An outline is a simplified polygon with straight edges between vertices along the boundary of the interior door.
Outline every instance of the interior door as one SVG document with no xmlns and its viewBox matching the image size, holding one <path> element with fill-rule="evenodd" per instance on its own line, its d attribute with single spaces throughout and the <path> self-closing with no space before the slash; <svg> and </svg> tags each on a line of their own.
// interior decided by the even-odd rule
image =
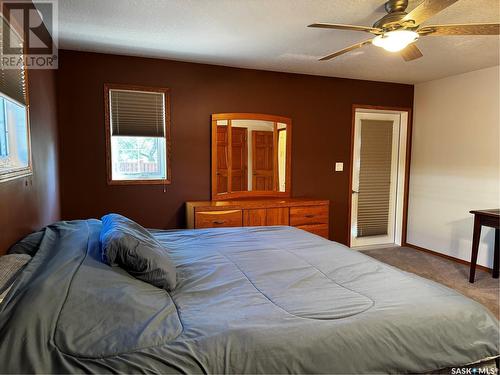
<svg viewBox="0 0 500 375">
<path fill-rule="evenodd" d="M 248 157 L 247 136 L 247 128 L 236 127 L 232 127 L 232 178 L 231 176 L 232 184 L 232 191 L 246 191 L 248 186 L 247 161 Z"/>
<path fill-rule="evenodd" d="M 352 184 L 351 231 L 351 246 L 358 246 L 391 244 L 395 243 L 396 211 L 401 118 L 401 114 L 387 113 L 356 112 L 355 119 L 353 159 Z"/>
<path fill-rule="evenodd" d="M 216 139 L 217 151 L 217 176 L 216 174 L 217 182 L 217 193 L 223 193 L 228 192 L 228 137 L 227 126 L 221 126 L 217 125 L 217 135 Z"/>
<path fill-rule="evenodd" d="M 252 164 L 253 168 L 252 181 L 252 189 L 259 191 L 272 191 L 274 187 L 273 185 L 274 169 L 274 132 L 270 131 L 252 131 Z"/>
</svg>

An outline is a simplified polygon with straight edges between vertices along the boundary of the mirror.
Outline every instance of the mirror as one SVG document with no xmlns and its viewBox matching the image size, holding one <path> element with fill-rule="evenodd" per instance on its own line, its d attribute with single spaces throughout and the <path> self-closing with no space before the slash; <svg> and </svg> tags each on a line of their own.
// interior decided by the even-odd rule
<svg viewBox="0 0 500 375">
<path fill-rule="evenodd" d="M 260 114 L 230 113 L 232 114 L 212 114 L 212 200 L 233 198 L 265 196 L 270 197 L 289 197 L 291 189 L 291 120 L 284 117 Z"/>
</svg>

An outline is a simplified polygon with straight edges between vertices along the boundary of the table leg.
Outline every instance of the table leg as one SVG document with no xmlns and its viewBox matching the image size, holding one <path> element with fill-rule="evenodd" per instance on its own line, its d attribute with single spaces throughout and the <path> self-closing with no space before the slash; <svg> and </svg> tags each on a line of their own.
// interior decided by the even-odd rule
<svg viewBox="0 0 500 375">
<path fill-rule="evenodd" d="M 495 231 L 495 237 L 494 252 L 493 273 L 493 278 L 499 278 L 499 263 L 500 253 L 499 255 L 500 249 L 499 250 L 500 242 L 500 229 L 496 228 Z"/>
<path fill-rule="evenodd" d="M 471 257 L 470 274 L 469 281 L 470 283 L 474 283 L 475 275 L 475 271 L 477 259 L 479 244 L 480 239 L 481 227 L 480 217 L 476 214 L 474 217 L 474 228 L 473 232 L 472 251 Z"/>
</svg>

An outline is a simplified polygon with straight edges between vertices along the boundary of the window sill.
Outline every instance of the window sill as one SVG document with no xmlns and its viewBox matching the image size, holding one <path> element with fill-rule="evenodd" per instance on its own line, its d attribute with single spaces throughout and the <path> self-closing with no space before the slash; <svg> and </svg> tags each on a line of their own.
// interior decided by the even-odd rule
<svg viewBox="0 0 500 375">
<path fill-rule="evenodd" d="M 166 180 L 108 180 L 108 185 L 167 185 L 171 184 L 171 180 L 164 179 Z"/>
<path fill-rule="evenodd" d="M 28 167 L 29 168 L 24 168 L 7 172 L 0 172 L 0 183 L 11 181 L 20 178 L 31 176 L 33 173 L 32 169 Z"/>
</svg>

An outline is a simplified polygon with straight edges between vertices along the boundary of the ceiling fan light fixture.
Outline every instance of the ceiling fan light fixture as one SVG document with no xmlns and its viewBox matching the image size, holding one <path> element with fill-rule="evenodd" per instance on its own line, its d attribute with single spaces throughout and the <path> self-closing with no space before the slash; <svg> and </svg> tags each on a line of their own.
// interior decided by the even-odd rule
<svg viewBox="0 0 500 375">
<path fill-rule="evenodd" d="M 414 42 L 418 39 L 419 35 L 417 32 L 409 30 L 396 30 L 394 31 L 390 31 L 378 36 L 373 39 L 372 44 L 379 47 L 383 48 L 388 51 L 393 52 L 397 52 L 402 50 L 410 44 Z"/>
</svg>

